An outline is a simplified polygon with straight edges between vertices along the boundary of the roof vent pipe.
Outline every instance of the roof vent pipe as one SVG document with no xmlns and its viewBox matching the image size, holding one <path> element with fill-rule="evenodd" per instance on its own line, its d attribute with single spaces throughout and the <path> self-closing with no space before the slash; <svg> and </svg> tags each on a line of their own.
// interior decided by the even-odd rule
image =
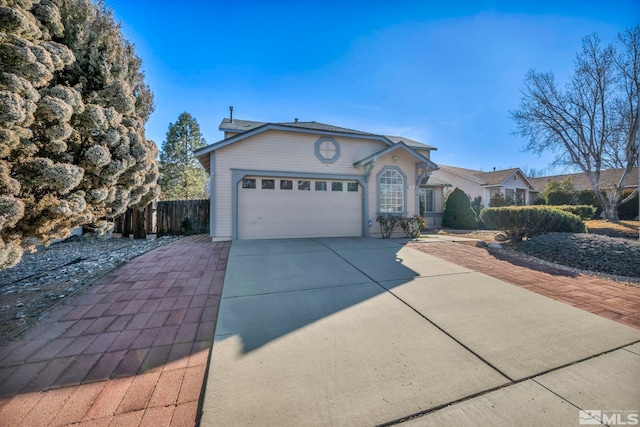
<svg viewBox="0 0 640 427">
<path fill-rule="evenodd" d="M 230 115 L 230 123 L 233 123 L 233 111 L 234 107 L 232 106 L 229 107 Z"/>
</svg>

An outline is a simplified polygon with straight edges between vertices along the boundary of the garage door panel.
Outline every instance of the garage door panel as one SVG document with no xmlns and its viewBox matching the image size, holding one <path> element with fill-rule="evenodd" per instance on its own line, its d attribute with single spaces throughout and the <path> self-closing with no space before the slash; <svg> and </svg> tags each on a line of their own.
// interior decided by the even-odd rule
<svg viewBox="0 0 640 427">
<path fill-rule="evenodd" d="M 274 189 L 249 188 L 239 188 L 238 209 L 238 234 L 240 239 L 249 239 L 323 237 L 360 236 L 362 232 L 362 188 L 358 185 L 358 191 L 347 191 L 347 182 L 342 180 L 344 192 L 331 191 L 331 181 L 325 180 L 328 191 L 315 191 L 315 181 L 311 181 L 311 190 L 298 190 L 296 179 L 292 190 L 280 190 L 278 178 Z M 260 183 L 261 178 L 257 177 L 257 182 Z"/>
</svg>

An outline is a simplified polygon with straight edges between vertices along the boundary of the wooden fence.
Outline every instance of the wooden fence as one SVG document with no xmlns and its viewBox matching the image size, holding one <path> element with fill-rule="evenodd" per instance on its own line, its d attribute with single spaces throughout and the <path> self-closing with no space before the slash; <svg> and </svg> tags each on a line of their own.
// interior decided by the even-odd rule
<svg viewBox="0 0 640 427">
<path fill-rule="evenodd" d="M 114 232 L 119 233 L 126 237 L 133 233 L 135 238 L 145 238 L 146 234 L 169 235 L 194 234 L 209 233 L 209 221 L 210 201 L 206 199 L 193 200 L 159 201 L 152 203 L 142 210 L 129 209 L 114 220 Z"/>
</svg>

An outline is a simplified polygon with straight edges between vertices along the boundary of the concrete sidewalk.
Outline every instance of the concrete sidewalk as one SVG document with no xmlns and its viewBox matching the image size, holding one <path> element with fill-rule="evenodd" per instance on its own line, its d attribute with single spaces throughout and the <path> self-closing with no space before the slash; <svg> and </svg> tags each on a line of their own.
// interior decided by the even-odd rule
<svg viewBox="0 0 640 427">
<path fill-rule="evenodd" d="M 196 423 L 199 400 L 215 325 L 230 243 L 211 243 L 209 236 L 192 236 L 156 249 L 134 259 L 64 305 L 54 310 L 36 326 L 30 329 L 19 339 L 0 348 L 0 426 L 123 425 L 192 426 Z"/>
<path fill-rule="evenodd" d="M 578 425 L 580 409 L 639 410 L 640 348 L 640 331 L 617 323 L 391 241 L 353 238 L 235 242 L 230 253 L 204 400 L 202 425 L 373 425 L 406 421 L 419 425 Z"/>
</svg>

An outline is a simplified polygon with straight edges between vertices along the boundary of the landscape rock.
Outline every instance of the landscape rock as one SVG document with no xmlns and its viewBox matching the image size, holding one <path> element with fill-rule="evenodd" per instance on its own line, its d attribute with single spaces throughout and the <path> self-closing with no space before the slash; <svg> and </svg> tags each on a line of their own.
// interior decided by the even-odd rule
<svg viewBox="0 0 640 427">
<path fill-rule="evenodd" d="M 570 266 L 574 268 L 612 275 L 633 278 L 640 278 L 640 242 L 636 240 L 580 233 L 581 234 L 563 233 L 550 233 L 530 238 L 513 247 L 519 252 L 554 263 Z"/>
<path fill-rule="evenodd" d="M 494 237 L 495 241 L 500 242 L 504 242 L 509 240 L 507 236 L 505 234 L 501 233 L 497 233 Z"/>
<path fill-rule="evenodd" d="M 487 248 L 488 246 L 487 242 L 483 241 L 477 241 L 475 244 L 476 247 L 483 248 Z"/>
<path fill-rule="evenodd" d="M 495 249 L 502 249 L 502 245 L 500 243 L 496 242 L 492 242 L 488 244 L 488 248 Z"/>
</svg>

